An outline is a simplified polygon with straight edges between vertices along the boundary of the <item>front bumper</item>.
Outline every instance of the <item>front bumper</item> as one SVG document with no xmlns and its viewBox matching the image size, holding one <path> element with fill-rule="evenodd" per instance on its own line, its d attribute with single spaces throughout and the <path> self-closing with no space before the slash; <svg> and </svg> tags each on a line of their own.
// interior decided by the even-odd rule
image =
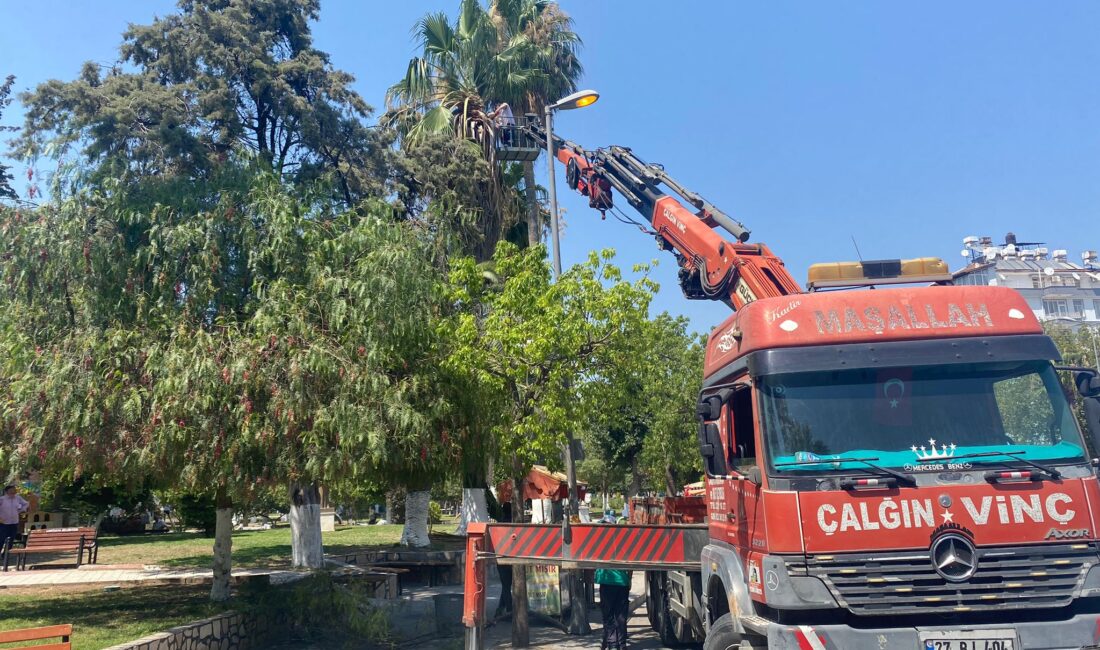
<svg viewBox="0 0 1100 650">
<path fill-rule="evenodd" d="M 919 640 L 919 632 L 953 630 L 1012 629 L 1016 631 L 1018 640 L 1017 650 L 1065 650 L 1100 649 L 1100 614 L 1086 614 L 1059 621 L 959 626 L 929 626 L 898 628 L 860 629 L 842 625 L 794 626 L 768 623 L 768 649 L 773 650 L 926 650 Z"/>
</svg>

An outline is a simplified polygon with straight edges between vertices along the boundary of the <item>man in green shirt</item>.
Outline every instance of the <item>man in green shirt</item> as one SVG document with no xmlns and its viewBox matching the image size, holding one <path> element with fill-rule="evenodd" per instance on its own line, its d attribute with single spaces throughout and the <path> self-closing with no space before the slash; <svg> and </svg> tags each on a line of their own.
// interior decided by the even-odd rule
<svg viewBox="0 0 1100 650">
<path fill-rule="evenodd" d="M 600 604 L 603 621 L 603 635 L 600 650 L 626 650 L 627 621 L 629 610 L 629 592 L 631 581 L 631 573 L 625 570 L 599 569 L 595 571 L 594 582 L 600 585 Z"/>
</svg>

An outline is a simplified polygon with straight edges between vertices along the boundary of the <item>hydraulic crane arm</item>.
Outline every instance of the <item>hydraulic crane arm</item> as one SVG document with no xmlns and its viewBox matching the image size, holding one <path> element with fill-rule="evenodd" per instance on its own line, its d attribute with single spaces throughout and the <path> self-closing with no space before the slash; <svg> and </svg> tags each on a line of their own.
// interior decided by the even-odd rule
<svg viewBox="0 0 1100 650">
<path fill-rule="evenodd" d="M 669 176 L 661 166 L 643 162 L 629 148 L 618 146 L 588 152 L 576 144 L 554 135 L 554 148 L 557 159 L 566 167 L 566 177 L 569 187 L 588 197 L 590 206 L 603 213 L 614 208 L 611 189 L 617 190 L 629 204 L 645 216 L 651 225 L 660 247 L 674 252 L 680 267 L 679 279 L 686 298 L 720 300 L 736 310 L 759 298 L 801 293 L 802 289 L 787 271 L 782 261 L 763 244 L 746 244 L 750 233 L 744 226 Z M 547 137 L 543 126 L 532 120 L 524 128 L 528 137 L 545 148 Z M 660 189 L 662 184 L 698 211 L 691 210 L 673 196 Z M 717 230 L 719 226 L 735 238 L 728 242 Z"/>
</svg>

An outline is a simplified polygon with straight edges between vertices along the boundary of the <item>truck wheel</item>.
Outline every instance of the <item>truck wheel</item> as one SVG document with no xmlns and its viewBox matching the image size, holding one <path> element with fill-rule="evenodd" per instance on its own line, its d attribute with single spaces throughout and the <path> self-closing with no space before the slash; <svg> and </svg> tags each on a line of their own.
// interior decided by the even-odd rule
<svg viewBox="0 0 1100 650">
<path fill-rule="evenodd" d="M 659 600 L 657 597 L 657 572 L 647 571 L 645 574 L 645 589 L 647 617 L 653 631 L 658 631 L 658 612 Z"/>
<path fill-rule="evenodd" d="M 731 613 L 726 613 L 713 622 L 707 632 L 704 642 L 703 650 L 739 650 L 741 646 L 741 635 L 736 632 L 733 619 Z"/>
<path fill-rule="evenodd" d="M 676 616 L 671 610 L 668 592 L 668 583 L 667 576 L 663 573 L 658 573 L 656 582 L 657 618 L 657 625 L 656 629 L 661 641 L 665 646 L 672 647 L 679 645 L 675 621 Z"/>
</svg>

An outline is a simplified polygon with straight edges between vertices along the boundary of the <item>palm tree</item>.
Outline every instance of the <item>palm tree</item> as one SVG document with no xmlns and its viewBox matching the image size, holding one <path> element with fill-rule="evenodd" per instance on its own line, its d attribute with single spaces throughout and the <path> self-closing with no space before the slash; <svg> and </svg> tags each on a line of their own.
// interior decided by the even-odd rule
<svg viewBox="0 0 1100 650">
<path fill-rule="evenodd" d="M 473 255 L 479 262 L 489 263 L 498 242 L 518 225 L 526 214 L 527 244 L 538 245 L 543 228 L 531 163 L 501 165 L 496 156 L 496 128 L 489 108 L 507 102 L 515 115 L 541 111 L 548 103 L 575 90 L 582 71 L 576 52 L 580 44 L 571 19 L 551 0 L 489 0 L 486 7 L 478 0 L 462 0 L 457 18 L 453 22 L 443 12 L 426 14 L 413 30 L 421 52 L 410 61 L 404 77 L 388 90 L 385 122 L 396 129 L 408 147 L 435 135 L 446 133 L 476 146 L 489 164 L 477 205 L 467 207 L 477 212 L 481 239 L 464 252 Z M 469 440 L 463 460 L 464 514 L 473 514 L 472 520 L 484 520 L 484 496 L 475 504 L 477 490 L 486 486 L 486 466 L 493 445 L 484 443 L 476 425 L 467 428 Z"/>
<path fill-rule="evenodd" d="M 577 50 L 581 43 L 579 36 L 573 31 L 573 21 L 556 3 L 548 0 L 496 0 L 489 11 L 503 42 L 512 42 L 515 38 L 528 45 L 522 51 L 523 67 L 543 71 L 528 86 L 522 97 L 512 97 L 510 103 L 516 113 L 532 113 L 540 116 L 547 104 L 576 90 L 583 69 L 577 56 Z M 540 243 L 545 221 L 536 199 L 533 162 L 524 162 L 522 166 L 527 205 L 526 226 L 529 246 Z"/>
<path fill-rule="evenodd" d="M 550 0 L 491 0 L 487 8 L 477 0 L 462 0 L 458 18 L 452 23 L 444 12 L 425 15 L 413 29 L 422 52 L 410 61 L 405 77 L 388 90 L 386 122 L 398 130 L 406 142 L 415 143 L 431 134 L 448 133 L 477 145 L 488 163 L 490 178 L 478 209 L 482 242 L 469 252 L 482 261 L 490 258 L 496 244 L 522 215 L 522 203 L 513 199 L 519 190 L 518 175 L 503 173 L 495 152 L 496 128 L 487 108 L 507 102 L 516 113 L 541 111 L 548 102 L 574 90 L 582 70 L 576 52 L 581 40 L 572 29 L 572 20 Z M 523 173 L 523 189 L 528 195 L 528 243 L 537 243 L 541 229 L 532 168 L 528 163 Z M 516 183 L 506 183 L 509 177 L 517 179 Z"/>
</svg>

